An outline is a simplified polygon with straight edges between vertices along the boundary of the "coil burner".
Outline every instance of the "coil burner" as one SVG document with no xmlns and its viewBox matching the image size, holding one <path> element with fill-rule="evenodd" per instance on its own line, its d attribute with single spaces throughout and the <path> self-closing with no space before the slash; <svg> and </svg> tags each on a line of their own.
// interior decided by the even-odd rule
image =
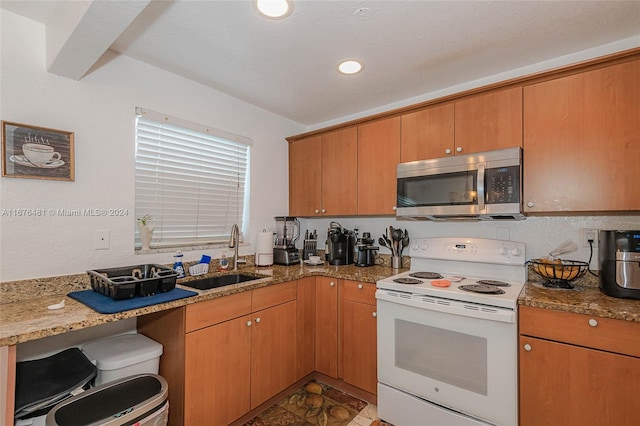
<svg viewBox="0 0 640 426">
<path fill-rule="evenodd" d="M 506 292 L 495 285 L 479 284 L 472 284 L 468 285 L 464 285 L 457 287 L 462 290 L 476 293 L 489 294 L 503 294 Z"/>
<path fill-rule="evenodd" d="M 409 274 L 410 277 L 418 278 L 423 279 L 440 279 L 444 277 L 441 274 L 433 272 L 414 272 Z"/>
<path fill-rule="evenodd" d="M 413 284 L 411 285 L 417 284 L 421 284 L 424 282 L 423 281 L 413 278 L 405 277 L 401 277 L 393 280 L 395 282 L 401 284 Z"/>
<path fill-rule="evenodd" d="M 494 280 L 479 280 L 478 279 L 477 284 L 490 285 L 498 287 L 510 287 L 510 284 L 506 283 L 506 282 Z"/>
</svg>

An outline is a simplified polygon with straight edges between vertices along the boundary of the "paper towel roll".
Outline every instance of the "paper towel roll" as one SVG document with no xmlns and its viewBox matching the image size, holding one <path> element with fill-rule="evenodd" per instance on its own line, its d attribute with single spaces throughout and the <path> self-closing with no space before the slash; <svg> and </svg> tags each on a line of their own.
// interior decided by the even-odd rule
<svg viewBox="0 0 640 426">
<path fill-rule="evenodd" d="M 256 266 L 271 266 L 273 263 L 273 232 L 266 231 L 257 232 L 256 245 L 255 262 Z"/>
</svg>

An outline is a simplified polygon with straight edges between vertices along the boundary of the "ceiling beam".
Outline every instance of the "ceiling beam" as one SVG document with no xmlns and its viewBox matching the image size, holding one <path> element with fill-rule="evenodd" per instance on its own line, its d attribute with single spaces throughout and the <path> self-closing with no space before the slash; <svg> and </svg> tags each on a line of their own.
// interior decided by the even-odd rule
<svg viewBox="0 0 640 426">
<path fill-rule="evenodd" d="M 76 80 L 80 80 L 152 0 L 114 1 L 90 0 L 88 1 L 69 1 L 59 2 L 50 20 L 46 26 L 46 67 L 49 72 Z"/>
</svg>

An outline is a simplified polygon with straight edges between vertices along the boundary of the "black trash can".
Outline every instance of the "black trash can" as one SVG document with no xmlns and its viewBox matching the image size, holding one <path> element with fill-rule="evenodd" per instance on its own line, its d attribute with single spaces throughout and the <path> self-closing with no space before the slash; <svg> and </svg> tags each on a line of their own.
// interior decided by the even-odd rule
<svg viewBox="0 0 640 426">
<path fill-rule="evenodd" d="M 97 369 L 83 353 L 77 348 L 70 348 L 45 358 L 16 363 L 15 419 L 24 419 L 44 415 L 54 406 L 63 400 L 71 397 L 84 389 L 88 389 L 97 374 Z"/>
<path fill-rule="evenodd" d="M 165 426 L 168 421 L 168 385 L 164 378 L 155 374 L 141 374 L 127 377 L 100 385 L 62 402 L 57 405 L 47 414 L 45 426 L 118 426 L 138 424 L 142 426 Z"/>
</svg>

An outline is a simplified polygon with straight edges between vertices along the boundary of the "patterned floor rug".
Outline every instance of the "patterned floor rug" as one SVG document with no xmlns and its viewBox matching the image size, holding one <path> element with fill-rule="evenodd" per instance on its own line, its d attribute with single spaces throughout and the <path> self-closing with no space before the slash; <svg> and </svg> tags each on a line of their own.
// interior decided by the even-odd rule
<svg viewBox="0 0 640 426">
<path fill-rule="evenodd" d="M 320 382 L 311 381 L 294 393 L 275 404 L 248 422 L 243 426 L 346 426 L 368 403 Z"/>
</svg>

